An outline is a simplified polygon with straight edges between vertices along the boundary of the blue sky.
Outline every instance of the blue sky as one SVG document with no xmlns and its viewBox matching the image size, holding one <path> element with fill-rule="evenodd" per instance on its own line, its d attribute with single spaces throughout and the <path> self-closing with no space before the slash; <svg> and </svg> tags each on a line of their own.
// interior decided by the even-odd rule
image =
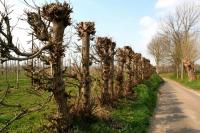
<svg viewBox="0 0 200 133">
<path fill-rule="evenodd" d="M 108 36 L 113 38 L 116 42 L 118 47 L 123 47 L 124 45 L 128 45 L 132 46 L 135 52 L 140 52 L 145 57 L 150 58 L 152 63 L 154 63 L 153 58 L 149 55 L 147 50 L 147 46 L 152 37 L 156 32 L 159 26 L 160 19 L 168 14 L 168 13 L 173 11 L 177 5 L 179 5 L 187 1 L 193 1 L 191 0 L 69 0 L 73 8 L 72 21 L 75 23 L 82 21 L 95 21 L 96 25 L 97 36 Z M 8 3 L 14 5 L 12 8 L 14 11 L 12 15 L 12 21 L 15 25 L 16 18 L 23 14 L 24 8 L 28 9 L 28 7 L 24 4 L 23 0 L 8 0 Z M 19 39 L 21 43 L 23 43 L 28 40 L 30 40 L 30 37 L 26 37 L 27 35 L 26 31 L 21 30 L 20 28 L 24 28 L 28 27 L 27 22 L 19 22 L 17 27 L 14 32 L 15 36 L 15 40 Z M 34 0 L 38 5 L 43 4 L 47 1 L 49 2 L 54 0 Z M 32 0 L 26 0 L 30 3 L 32 3 Z M 200 1 L 198 0 L 192 0 L 195 1 Z M 60 0 L 61 2 L 64 0 Z"/>
<path fill-rule="evenodd" d="M 86 0 L 88 1 L 81 0 L 83 1 L 73 0 L 72 4 L 74 8 L 74 13 L 73 17 L 76 21 L 85 20 L 95 21 L 96 23 L 97 35 L 108 36 L 114 37 L 112 38 L 117 41 L 117 46 L 122 46 L 126 43 L 134 45 L 140 42 L 140 38 L 138 32 L 140 29 L 139 21 L 140 23 L 141 16 L 145 16 L 147 14 L 152 15 L 153 13 L 154 2 L 148 2 L 147 4 L 147 0 L 137 0 L 137 2 L 132 0 L 125 2 L 121 0 Z"/>
<path fill-rule="evenodd" d="M 151 59 L 154 64 L 153 58 L 149 55 L 147 50 L 147 46 L 152 37 L 156 32 L 159 26 L 160 19 L 175 9 L 175 7 L 190 0 L 71 0 L 72 5 L 74 9 L 73 18 L 74 22 L 81 21 L 95 21 L 96 25 L 97 35 L 104 36 L 109 36 L 116 40 L 118 47 L 122 47 L 125 45 L 131 45 L 136 52 L 141 52 L 143 56 Z M 197 1 L 199 0 L 194 0 Z"/>
</svg>

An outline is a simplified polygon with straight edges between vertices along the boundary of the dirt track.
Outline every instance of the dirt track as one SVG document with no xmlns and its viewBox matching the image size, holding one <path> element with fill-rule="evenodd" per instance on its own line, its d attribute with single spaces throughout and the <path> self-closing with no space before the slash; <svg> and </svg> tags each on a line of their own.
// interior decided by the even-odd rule
<svg viewBox="0 0 200 133">
<path fill-rule="evenodd" d="M 179 84 L 173 81 L 165 79 L 165 83 L 160 89 L 159 99 L 157 107 L 154 118 L 153 117 L 152 124 L 150 129 L 150 133 L 200 133 L 200 93 L 194 91 L 186 88 Z"/>
</svg>

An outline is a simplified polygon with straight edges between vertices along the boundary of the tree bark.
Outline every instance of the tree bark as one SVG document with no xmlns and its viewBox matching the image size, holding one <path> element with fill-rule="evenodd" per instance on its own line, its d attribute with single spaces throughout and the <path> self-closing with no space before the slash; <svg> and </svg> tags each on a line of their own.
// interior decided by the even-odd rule
<svg viewBox="0 0 200 133">
<path fill-rule="evenodd" d="M 184 64 L 182 60 L 181 62 L 181 77 L 182 81 L 184 77 Z"/>
<path fill-rule="evenodd" d="M 110 74 L 109 87 L 111 91 L 111 97 L 114 98 L 115 97 L 114 86 L 114 80 L 113 82 L 114 78 L 114 60 L 112 60 L 110 70 Z"/>
<path fill-rule="evenodd" d="M 90 43 L 90 39 L 88 34 L 86 34 L 82 39 L 82 85 L 83 89 L 84 103 L 84 110 L 87 112 L 90 106 L 89 107 L 90 103 L 90 92 L 91 94 L 90 85 L 90 79 L 89 64 L 89 51 Z"/>
<path fill-rule="evenodd" d="M 110 100 L 109 85 L 109 80 L 110 74 L 109 76 L 110 70 L 110 59 L 109 61 L 108 57 L 104 57 L 107 59 L 104 59 L 103 66 L 103 90 L 101 98 L 102 100 L 102 104 L 108 104 L 109 100 Z"/>
<path fill-rule="evenodd" d="M 111 48 L 110 49 L 111 54 L 110 69 L 110 75 L 109 84 L 109 88 L 111 92 L 111 96 L 113 100 L 115 96 L 114 85 L 114 50 L 116 45 L 113 41 Z"/>
<path fill-rule="evenodd" d="M 195 76 L 193 70 L 189 69 L 191 70 L 188 70 L 188 75 L 189 81 L 191 81 L 195 79 Z"/>
<path fill-rule="evenodd" d="M 130 57 L 128 57 L 126 67 L 127 65 L 127 70 L 128 80 L 126 88 L 126 95 L 131 92 L 132 88 L 132 80 L 133 82 L 132 77 L 131 65 L 131 61 Z"/>
<path fill-rule="evenodd" d="M 135 83 L 133 84 L 137 85 L 139 83 L 140 77 L 140 72 L 139 65 L 140 67 L 139 60 L 137 60 L 135 64 L 135 73 L 136 71 L 135 76 Z"/>
<path fill-rule="evenodd" d="M 178 80 L 179 77 L 179 65 L 176 64 L 176 76 Z"/>
<path fill-rule="evenodd" d="M 136 69 L 137 71 L 136 61 L 134 59 L 132 66 L 133 75 L 132 73 L 133 79 L 133 88 L 136 84 L 137 76 Z"/>
<path fill-rule="evenodd" d="M 156 73 L 159 74 L 160 72 L 160 66 L 158 65 L 160 65 L 159 61 L 156 61 Z"/>
<path fill-rule="evenodd" d="M 123 62 L 119 62 L 119 66 L 118 64 L 119 67 L 117 72 L 116 83 L 116 88 L 117 86 L 116 90 L 119 92 L 117 92 L 119 97 L 122 97 L 124 93 L 123 84 L 124 86 L 124 74 L 123 76 L 124 70 L 124 63 Z"/>
<path fill-rule="evenodd" d="M 65 29 L 63 20 L 59 22 L 53 22 L 53 36 L 52 40 L 53 46 L 51 54 L 51 58 L 53 59 L 52 63 L 53 75 L 53 82 L 52 80 L 53 86 L 53 90 L 52 90 L 57 107 L 57 114 L 59 119 L 60 119 L 59 123 L 62 127 L 63 130 L 67 129 L 70 123 L 69 112 L 69 108 L 67 104 L 67 95 L 66 95 L 64 82 L 63 75 L 62 64 L 63 48 L 62 44 L 63 40 L 64 29 Z"/>
<path fill-rule="evenodd" d="M 192 63 L 189 61 L 184 63 L 186 64 L 184 65 L 187 71 L 189 81 L 191 81 L 195 79 L 194 71 L 194 67 Z"/>
</svg>

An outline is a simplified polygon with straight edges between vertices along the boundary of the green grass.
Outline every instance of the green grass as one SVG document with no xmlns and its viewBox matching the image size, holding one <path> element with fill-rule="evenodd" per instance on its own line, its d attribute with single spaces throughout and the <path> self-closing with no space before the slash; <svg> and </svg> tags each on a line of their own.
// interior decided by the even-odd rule
<svg viewBox="0 0 200 133">
<path fill-rule="evenodd" d="M 123 132 L 128 133 L 132 132 L 139 133 L 143 133 L 147 132 L 149 124 L 149 119 L 151 116 L 156 105 L 157 94 L 157 89 L 162 81 L 157 75 L 153 75 L 149 80 L 144 81 L 144 83 L 134 88 L 137 97 L 135 100 L 121 99 L 117 102 L 115 108 L 109 108 L 108 111 L 110 111 L 110 116 L 114 122 L 121 125 L 121 129 L 114 128 L 110 123 L 98 118 L 94 118 L 93 120 L 89 121 L 85 121 L 77 120 L 74 129 L 87 133 L 118 133 Z M 17 133 L 37 132 L 37 129 L 43 125 L 49 123 L 45 118 L 50 114 L 56 113 L 56 108 L 53 100 L 41 111 L 32 113 L 20 119 L 15 122 L 8 128 L 8 132 Z M 20 73 L 20 89 L 12 88 L 6 100 L 7 103 L 12 104 L 21 104 L 25 107 L 35 106 L 38 103 L 42 103 L 49 95 L 49 93 L 41 91 L 40 90 L 41 96 L 35 95 L 30 92 L 30 79 L 26 77 L 24 73 Z M 20 112 L 18 108 L 5 107 L 0 105 L 0 129 L 7 122 Z M 5 75 L 0 75 L 0 98 L 7 85 L 5 81 Z M 16 80 L 15 75 L 8 75 L 9 79 L 9 83 L 14 86 L 16 85 Z M 73 88 L 68 90 L 74 90 Z"/>
<path fill-rule="evenodd" d="M 192 81 L 189 81 L 186 75 L 185 75 L 183 80 L 179 79 L 181 78 L 177 79 L 175 74 L 173 73 L 164 73 L 166 74 L 161 74 L 162 77 L 165 78 L 171 79 L 178 82 L 183 85 L 192 89 L 196 90 L 200 90 L 200 79 L 196 79 Z"/>
<path fill-rule="evenodd" d="M 45 100 L 49 95 L 50 94 L 42 91 L 40 91 L 40 95 L 36 95 L 32 93 L 30 93 L 31 88 L 30 87 L 31 83 L 29 78 L 27 78 L 25 74 L 22 71 L 19 76 L 19 85 L 20 83 L 19 89 L 15 88 L 16 84 L 16 75 L 12 73 L 9 73 L 8 76 L 9 81 L 7 82 L 12 86 L 13 86 L 9 91 L 9 93 L 5 101 L 7 104 L 16 105 L 20 104 L 22 107 L 27 108 L 33 107 L 37 104 L 39 103 L 43 103 Z M 17 133 L 36 132 L 35 130 L 45 123 L 46 121 L 44 118 L 46 114 L 50 114 L 50 113 L 55 111 L 55 107 L 52 100 L 41 112 L 36 112 L 29 114 L 21 119 L 20 119 L 16 121 L 8 128 L 8 132 Z M 0 128 L 3 127 L 6 122 L 7 122 L 19 113 L 20 113 L 20 109 L 18 108 L 9 107 L 1 106 L 0 104 Z M 5 79 L 5 73 L 4 75 L 0 75 L 0 99 L 3 94 L 5 90 L 7 87 L 7 83 Z"/>
<path fill-rule="evenodd" d="M 117 108 L 110 109 L 111 113 L 112 119 L 122 126 L 122 127 L 123 128 L 119 129 L 114 128 L 105 122 L 100 120 L 97 120 L 88 125 L 86 125 L 80 129 L 79 125 L 83 124 L 81 123 L 77 122 L 78 129 L 84 132 L 99 133 L 122 133 L 120 132 L 127 133 L 144 133 L 148 132 L 149 124 L 150 124 L 149 120 L 153 113 L 156 106 L 157 96 L 157 90 L 163 81 L 158 75 L 154 75 L 148 80 L 144 81 L 144 83 L 139 85 L 132 89 L 134 89 L 135 90 L 137 98 L 135 100 L 121 99 L 117 102 Z"/>
</svg>

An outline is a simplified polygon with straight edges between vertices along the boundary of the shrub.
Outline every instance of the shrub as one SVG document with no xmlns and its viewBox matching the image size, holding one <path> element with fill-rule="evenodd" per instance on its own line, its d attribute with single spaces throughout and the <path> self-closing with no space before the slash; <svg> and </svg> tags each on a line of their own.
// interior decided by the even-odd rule
<svg viewBox="0 0 200 133">
<path fill-rule="evenodd" d="M 142 83 L 144 84 L 141 84 L 135 87 L 134 89 L 136 92 L 137 97 L 137 101 L 141 102 L 141 104 L 145 104 L 148 108 L 150 111 L 150 112 L 155 108 L 157 99 L 157 91 L 160 85 L 163 81 L 163 80 L 159 75 L 155 74 L 153 74 L 149 80 L 146 80 Z"/>
<path fill-rule="evenodd" d="M 147 86 L 143 84 L 141 84 L 136 87 L 135 88 L 136 93 L 137 95 L 137 99 L 141 100 L 139 101 L 143 103 L 147 102 L 149 97 L 150 97 L 149 92 L 149 90 Z"/>
<path fill-rule="evenodd" d="M 143 81 L 143 85 L 144 84 L 150 89 L 154 91 L 156 91 L 159 87 L 162 82 L 164 82 L 164 81 L 159 75 L 155 74 L 154 74 L 149 78 L 151 79 Z"/>
</svg>

